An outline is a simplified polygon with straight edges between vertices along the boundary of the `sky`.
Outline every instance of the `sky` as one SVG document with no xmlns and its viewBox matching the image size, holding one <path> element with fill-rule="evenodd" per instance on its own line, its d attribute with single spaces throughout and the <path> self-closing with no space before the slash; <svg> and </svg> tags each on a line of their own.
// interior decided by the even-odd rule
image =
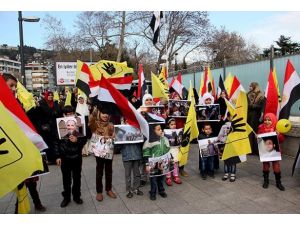
<svg viewBox="0 0 300 225">
<path fill-rule="evenodd" d="M 269 47 L 282 34 L 287 36 L 291 36 L 293 41 L 300 42 L 300 12 L 274 12 L 270 11 L 266 12 L 259 12 L 255 11 L 249 12 L 234 11 L 232 12 L 228 11 L 224 12 L 220 11 L 208 11 L 210 20 L 213 25 L 217 27 L 225 26 L 228 31 L 235 31 L 241 34 L 247 41 L 256 43 L 261 49 Z M 2 31 L 0 37 L 0 44 L 7 44 L 10 46 L 18 46 L 19 44 L 18 12 L 0 11 L 0 26 Z M 23 22 L 24 40 L 24 44 L 38 48 L 45 48 L 45 31 L 40 20 L 40 22 L 36 23 Z M 43 19 L 47 13 L 62 20 L 63 24 L 71 34 L 75 30 L 74 24 L 77 16 L 80 12 L 76 12 L 70 11 L 66 12 L 26 11 L 23 13 L 23 17 L 30 16 L 35 16 Z"/>
</svg>

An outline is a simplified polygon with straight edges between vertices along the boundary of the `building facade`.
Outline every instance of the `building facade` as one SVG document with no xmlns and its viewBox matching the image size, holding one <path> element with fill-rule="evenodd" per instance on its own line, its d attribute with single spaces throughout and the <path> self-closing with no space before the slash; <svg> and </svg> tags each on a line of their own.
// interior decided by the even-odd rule
<svg viewBox="0 0 300 225">
<path fill-rule="evenodd" d="M 29 90 L 34 91 L 32 90 L 37 90 L 54 89 L 54 79 L 52 70 L 52 66 L 49 64 L 45 65 L 40 63 L 33 62 L 26 65 L 25 66 L 26 87 Z"/>
<path fill-rule="evenodd" d="M 21 63 L 18 61 L 12 60 L 8 58 L 10 57 L 4 56 L 0 56 L 0 73 L 10 73 L 15 76 L 18 80 L 21 80 Z"/>
</svg>

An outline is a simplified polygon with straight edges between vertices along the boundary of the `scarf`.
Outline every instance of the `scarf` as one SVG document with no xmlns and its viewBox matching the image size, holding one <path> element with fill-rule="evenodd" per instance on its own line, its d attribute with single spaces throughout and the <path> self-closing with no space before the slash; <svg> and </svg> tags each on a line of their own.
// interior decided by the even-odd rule
<svg viewBox="0 0 300 225">
<path fill-rule="evenodd" d="M 254 82 L 253 82 L 249 85 L 252 86 L 253 90 L 249 92 L 248 92 L 247 96 L 248 95 L 249 102 L 250 104 L 254 104 L 261 100 L 263 98 L 264 98 L 263 94 L 260 89 L 258 83 Z"/>
<path fill-rule="evenodd" d="M 87 103 L 86 105 L 86 100 L 84 97 L 84 103 L 82 104 L 79 103 L 79 100 L 77 101 L 76 112 L 77 113 L 81 115 L 82 116 L 89 116 L 89 111 Z M 78 96 L 78 98 L 81 97 L 83 96 Z"/>
<path fill-rule="evenodd" d="M 261 124 L 263 125 L 263 130 L 264 128 L 265 132 L 272 132 L 276 130 L 276 125 L 278 120 L 277 119 L 276 115 L 275 115 L 272 113 L 266 113 L 268 114 L 264 115 L 264 120 L 267 117 L 269 117 L 272 122 L 271 126 L 266 126 L 266 124 L 265 123 Z"/>
<path fill-rule="evenodd" d="M 49 94 L 52 94 L 53 96 L 53 92 L 49 91 L 46 91 L 44 95 L 44 98 L 50 108 L 53 109 L 54 107 L 54 102 L 52 99 L 51 101 L 49 100 L 48 99 Z"/>
</svg>

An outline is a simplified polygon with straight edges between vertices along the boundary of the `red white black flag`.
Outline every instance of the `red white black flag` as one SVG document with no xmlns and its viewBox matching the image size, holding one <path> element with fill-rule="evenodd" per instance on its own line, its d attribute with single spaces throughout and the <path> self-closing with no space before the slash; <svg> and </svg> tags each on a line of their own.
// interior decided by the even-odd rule
<svg viewBox="0 0 300 225">
<path fill-rule="evenodd" d="M 84 62 L 82 66 L 77 80 L 76 83 L 76 87 L 77 87 L 82 91 L 84 92 L 86 96 L 90 97 L 94 97 L 97 95 L 99 87 L 99 81 L 95 81 L 89 68 L 87 64 L 85 63 Z"/>
<path fill-rule="evenodd" d="M 121 90 L 130 90 L 131 88 L 132 83 L 133 79 L 133 76 L 128 76 L 124 77 L 120 77 L 110 78 L 108 79 L 109 81 L 116 89 Z"/>
<path fill-rule="evenodd" d="M 180 72 L 177 76 L 177 78 L 173 78 L 171 82 L 170 87 L 171 88 L 179 94 L 182 99 L 185 99 L 187 97 L 188 93 L 187 89 L 182 85 L 182 76 Z"/>
<path fill-rule="evenodd" d="M 129 124 L 139 129 L 140 129 L 144 136 L 148 139 L 149 137 L 149 127 L 147 122 L 143 117 L 125 97 L 109 82 L 106 78 L 102 77 L 99 84 L 100 88 L 98 95 L 98 100 L 105 102 L 112 103 L 116 104 L 123 116 L 127 120 L 128 124 Z"/>
<path fill-rule="evenodd" d="M 47 144 L 45 143 L 43 139 L 37 132 L 35 128 L 25 113 L 21 106 L 17 101 L 9 89 L 6 83 L 2 77 L 1 75 L 0 77 L 0 89 L 1 91 L 0 100 L 11 115 L 26 135 L 38 149 L 42 151 L 43 150 L 48 148 Z M 6 118 L 2 118 L 0 119 L 4 119 Z"/>
<path fill-rule="evenodd" d="M 289 119 L 291 108 L 296 101 L 300 99 L 300 79 L 290 60 L 288 60 L 285 73 L 284 84 L 283 92 L 282 97 L 281 108 L 279 116 L 280 119 Z"/>
<path fill-rule="evenodd" d="M 222 91 L 225 91 L 226 93 L 226 89 L 221 75 L 219 77 L 219 82 L 217 92 L 217 97 L 218 99 L 221 95 Z"/>
<path fill-rule="evenodd" d="M 163 17 L 163 12 L 161 11 L 155 11 L 153 14 L 150 24 L 150 26 L 152 30 L 154 32 L 153 41 L 154 46 L 157 42 L 159 36 L 161 20 Z"/>
<path fill-rule="evenodd" d="M 145 95 L 147 88 L 146 82 L 143 70 L 143 68 L 142 64 L 140 64 L 138 74 L 138 93 L 137 98 L 139 99 L 143 99 L 141 98 Z"/>
</svg>

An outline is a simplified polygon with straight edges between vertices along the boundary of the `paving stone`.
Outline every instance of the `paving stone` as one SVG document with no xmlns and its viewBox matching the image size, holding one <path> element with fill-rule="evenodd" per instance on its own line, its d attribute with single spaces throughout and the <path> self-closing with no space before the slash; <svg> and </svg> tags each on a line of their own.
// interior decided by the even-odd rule
<svg viewBox="0 0 300 225">
<path fill-rule="evenodd" d="M 258 156 L 247 156 L 247 162 L 237 165 L 237 178 L 235 182 L 223 181 L 221 179 L 223 175 L 223 162 L 220 160 L 220 168 L 215 174 L 215 179 L 202 180 L 199 174 L 197 145 L 192 145 L 188 163 L 184 169 L 189 173 L 189 177 L 182 177 L 183 184 L 179 185 L 174 183 L 171 187 L 165 186 L 168 197 L 164 199 L 157 195 L 157 201 L 151 201 L 148 194 L 150 187 L 149 181 L 146 186 L 139 188 L 144 192 L 144 196 L 134 196 L 131 200 L 126 197 L 124 170 L 121 154 L 115 155 L 113 162 L 113 191 L 115 191 L 118 197 L 117 199 L 111 199 L 104 192 L 104 198 L 103 202 L 96 201 L 96 183 L 95 179 L 96 173 L 96 162 L 93 156 L 83 157 L 82 180 L 82 198 L 84 202 L 81 206 L 72 201 L 66 208 L 61 208 L 60 204 L 63 199 L 61 193 L 63 188 L 62 183 L 62 176 L 60 168 L 54 165 L 50 165 L 50 174 L 41 177 L 38 183 L 38 188 L 41 200 L 48 210 L 44 213 L 62 214 L 69 213 L 75 214 L 84 213 L 88 214 L 93 213 L 105 214 L 114 213 L 119 213 L 123 214 L 132 213 L 158 214 L 165 213 L 175 214 L 184 213 L 194 213 L 198 214 L 207 213 L 219 214 L 236 213 L 300 213 L 300 172 L 296 171 L 293 177 L 291 177 L 291 169 L 294 158 L 284 156 L 281 162 L 282 174 L 282 183 L 286 187 L 286 191 L 282 192 L 276 188 L 273 172 L 270 173 L 270 185 L 268 189 L 263 189 L 261 186 L 263 181 L 262 174 L 262 164 L 259 160 Z M 14 193 L 10 193 L 0 199 L 0 213 L 14 213 L 15 204 L 16 198 Z M 32 207 L 31 213 L 39 213 L 34 210 L 32 200 L 29 201 Z"/>
</svg>

